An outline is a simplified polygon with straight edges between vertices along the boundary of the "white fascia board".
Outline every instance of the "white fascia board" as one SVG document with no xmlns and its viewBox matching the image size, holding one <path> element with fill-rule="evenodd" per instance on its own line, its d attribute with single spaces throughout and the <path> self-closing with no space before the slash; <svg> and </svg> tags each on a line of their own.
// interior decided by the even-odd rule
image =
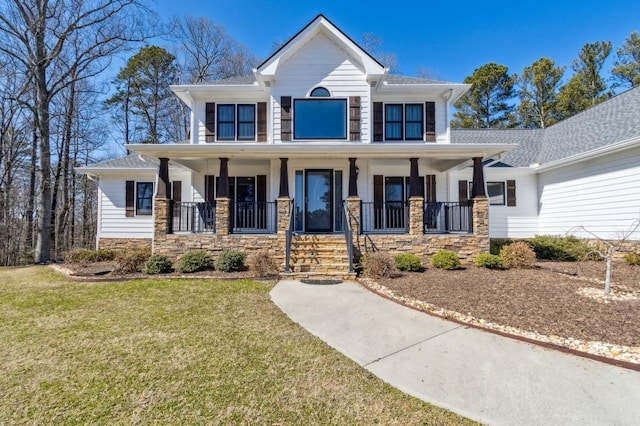
<svg viewBox="0 0 640 426">
<path fill-rule="evenodd" d="M 183 145 L 139 144 L 127 145 L 128 149 L 137 153 L 158 158 L 181 158 L 186 159 L 209 158 L 239 158 L 266 159 L 283 157 L 294 158 L 322 157 L 327 158 L 344 158 L 348 157 L 365 158 L 409 158 L 413 157 L 451 159 L 467 159 L 475 157 L 490 157 L 514 149 L 516 145 L 508 144 L 370 144 L 342 142 L 330 143 L 316 143 L 312 142 L 267 144 L 261 143 L 239 143 L 222 143 Z"/>
<path fill-rule="evenodd" d="M 433 93 L 440 95 L 448 91 L 452 92 L 449 101 L 450 105 L 456 101 L 470 89 L 471 85 L 467 84 L 451 83 L 444 83 L 404 84 L 390 84 L 386 81 L 382 81 L 382 83 L 376 86 L 376 91 L 388 93 L 408 93 L 415 94 L 416 92 Z"/>
<path fill-rule="evenodd" d="M 610 154 L 640 146 L 640 136 L 638 136 L 627 140 L 571 156 L 540 165 L 535 167 L 536 172 L 540 173 L 562 167 Z"/>
<path fill-rule="evenodd" d="M 290 57 L 303 45 L 316 35 L 321 32 L 332 40 L 339 46 L 343 46 L 353 57 L 358 59 L 363 68 L 366 75 L 370 78 L 383 75 L 385 71 L 384 67 L 371 58 L 366 52 L 341 31 L 331 23 L 323 16 L 318 16 L 318 18 L 290 40 L 283 46 L 279 52 L 258 68 L 257 72 L 266 79 L 273 78 L 277 71 L 279 63 L 285 61 Z"/>
<path fill-rule="evenodd" d="M 195 99 L 202 95 L 207 98 L 210 94 L 227 93 L 250 92 L 263 92 L 264 88 L 257 82 L 250 84 L 204 84 L 182 85 L 171 85 L 170 88 L 187 106 L 192 107 Z"/>
</svg>

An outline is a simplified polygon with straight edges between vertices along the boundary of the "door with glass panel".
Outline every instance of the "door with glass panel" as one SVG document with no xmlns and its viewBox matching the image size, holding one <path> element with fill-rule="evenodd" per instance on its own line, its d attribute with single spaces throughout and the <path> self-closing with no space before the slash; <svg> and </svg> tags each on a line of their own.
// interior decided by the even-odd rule
<svg viewBox="0 0 640 426">
<path fill-rule="evenodd" d="M 295 231 L 313 233 L 329 233 L 343 230 L 342 194 L 342 171 L 329 169 L 308 169 L 296 171 L 295 177 Z"/>
</svg>

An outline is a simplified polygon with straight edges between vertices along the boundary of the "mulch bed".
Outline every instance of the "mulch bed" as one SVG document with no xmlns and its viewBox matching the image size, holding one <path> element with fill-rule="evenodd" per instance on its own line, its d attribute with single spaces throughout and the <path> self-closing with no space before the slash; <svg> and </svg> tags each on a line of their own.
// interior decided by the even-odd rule
<svg viewBox="0 0 640 426">
<path fill-rule="evenodd" d="M 212 270 L 210 271 L 203 271 L 185 274 L 175 271 L 166 274 L 150 275 L 139 272 L 124 274 L 118 274 L 113 272 L 115 269 L 115 262 L 98 262 L 85 265 L 73 264 L 64 264 L 63 267 L 71 271 L 70 277 L 86 280 L 94 280 L 98 281 L 105 280 L 140 279 L 157 278 L 208 278 L 224 280 L 243 279 L 262 279 L 256 276 L 255 272 L 247 270 L 231 273 Z M 270 278 L 275 279 L 275 276 Z"/>
<path fill-rule="evenodd" d="M 578 294 L 577 289 L 588 287 L 604 290 L 604 284 L 596 281 L 604 279 L 605 262 L 544 262 L 535 269 L 496 271 L 472 267 L 456 271 L 447 271 L 430 267 L 422 273 L 404 273 L 390 279 L 376 279 L 377 283 L 388 288 L 398 295 L 429 303 L 447 309 L 499 324 L 545 335 L 552 335 L 589 341 L 598 341 L 629 346 L 640 346 L 640 300 L 617 301 L 613 300 L 599 301 Z M 640 268 L 629 265 L 621 261 L 614 264 L 613 275 L 613 289 L 622 289 L 640 294 Z"/>
</svg>

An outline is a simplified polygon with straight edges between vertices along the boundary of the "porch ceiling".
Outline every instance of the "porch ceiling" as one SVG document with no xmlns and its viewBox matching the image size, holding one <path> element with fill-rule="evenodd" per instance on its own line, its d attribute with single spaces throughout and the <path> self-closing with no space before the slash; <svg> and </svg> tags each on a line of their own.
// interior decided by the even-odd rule
<svg viewBox="0 0 640 426">
<path fill-rule="evenodd" d="M 431 159 L 434 166 L 444 171 L 467 161 L 474 157 L 490 158 L 514 149 L 517 145 L 507 144 L 416 144 L 370 144 L 342 142 L 340 143 L 298 143 L 294 144 L 238 143 L 220 143 L 185 145 L 155 144 L 137 144 L 127 145 L 127 149 L 143 155 L 158 158 L 168 158 L 186 165 L 191 160 L 214 158 L 245 159 L 301 158 L 330 158 L 343 159 L 351 157 L 365 159 L 405 159 L 412 158 Z"/>
</svg>

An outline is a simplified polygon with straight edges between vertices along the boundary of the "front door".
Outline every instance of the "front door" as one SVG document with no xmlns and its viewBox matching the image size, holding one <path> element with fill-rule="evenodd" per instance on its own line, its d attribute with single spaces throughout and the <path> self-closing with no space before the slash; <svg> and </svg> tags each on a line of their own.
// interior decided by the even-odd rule
<svg viewBox="0 0 640 426">
<path fill-rule="evenodd" d="M 333 170 L 329 169 L 324 169 L 320 170 L 314 169 L 307 169 L 305 172 L 305 200 L 304 204 L 305 216 L 305 227 L 307 232 L 328 233 L 333 232 L 333 197 Z"/>
</svg>

